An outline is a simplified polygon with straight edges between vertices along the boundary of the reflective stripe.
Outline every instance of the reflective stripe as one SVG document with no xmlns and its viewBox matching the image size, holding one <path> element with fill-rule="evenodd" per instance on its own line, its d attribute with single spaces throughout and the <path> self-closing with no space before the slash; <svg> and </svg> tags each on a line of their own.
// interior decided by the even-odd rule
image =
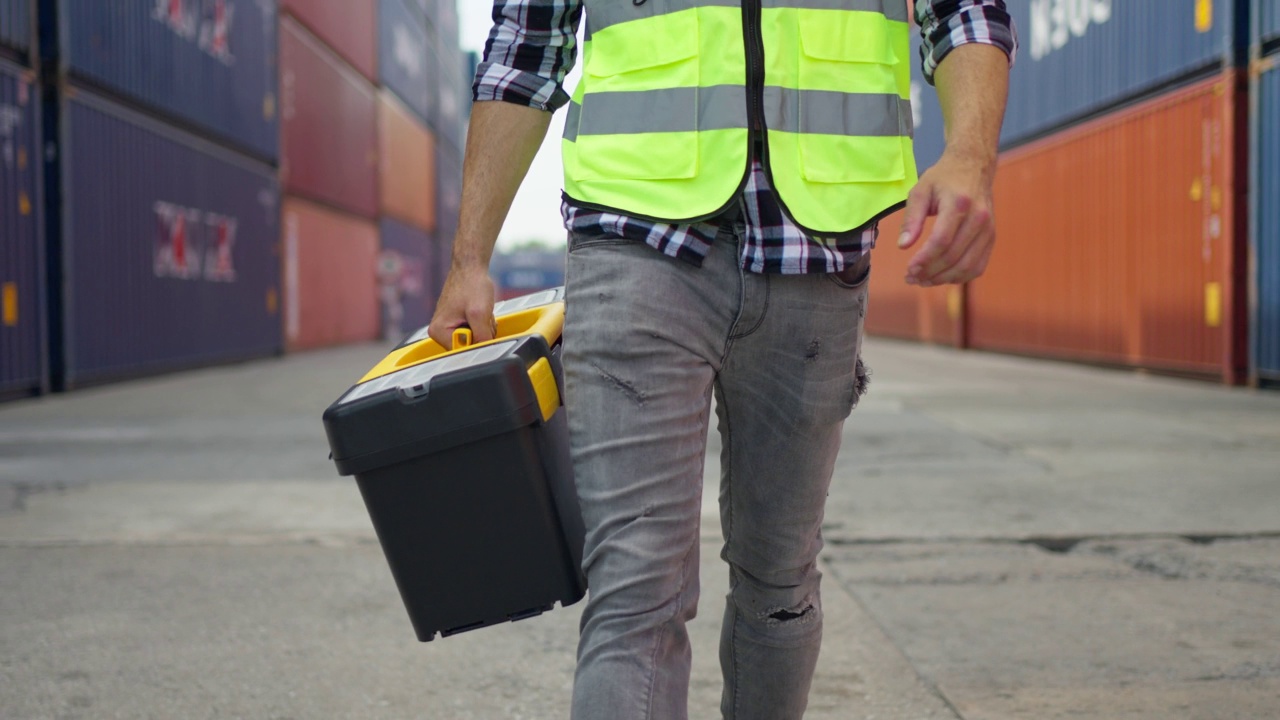
<svg viewBox="0 0 1280 720">
<path fill-rule="evenodd" d="M 747 127 L 746 90 L 742 86 L 725 85 L 699 88 L 690 87 L 634 92 L 589 93 L 584 99 L 592 111 L 584 115 L 579 103 L 570 103 L 564 138 L 573 142 L 579 135 L 602 135 L 743 129 Z M 913 136 L 910 102 L 892 94 L 857 94 L 767 86 L 763 95 L 766 125 L 770 130 L 798 133 L 855 136 Z M 696 119 L 689 110 L 694 107 L 698 110 Z"/>
<path fill-rule="evenodd" d="M 587 0 L 586 37 L 590 39 L 591 34 L 620 23 L 688 10 L 699 7 L 739 7 L 742 0 L 668 0 L 664 2 L 649 2 L 638 5 L 626 2 L 610 2 L 594 3 Z M 908 22 L 907 0 L 762 0 L 762 7 L 768 9 L 799 9 L 861 11 L 883 13 L 889 20 Z"/>
<path fill-rule="evenodd" d="M 836 10 L 876 12 L 884 15 L 890 20 L 902 22 L 907 22 L 909 18 L 907 0 L 762 0 L 762 8 L 768 9 Z"/>
</svg>

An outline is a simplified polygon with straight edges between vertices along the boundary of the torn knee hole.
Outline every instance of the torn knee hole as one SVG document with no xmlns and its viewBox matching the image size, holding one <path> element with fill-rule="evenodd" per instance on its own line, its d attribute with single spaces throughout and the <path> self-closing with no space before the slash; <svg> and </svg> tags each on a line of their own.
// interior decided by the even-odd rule
<svg viewBox="0 0 1280 720">
<path fill-rule="evenodd" d="M 773 623 L 782 623 L 794 621 L 810 616 L 813 612 L 815 608 L 812 604 L 806 604 L 798 609 L 777 609 L 770 612 L 766 615 L 766 619 Z"/>
</svg>

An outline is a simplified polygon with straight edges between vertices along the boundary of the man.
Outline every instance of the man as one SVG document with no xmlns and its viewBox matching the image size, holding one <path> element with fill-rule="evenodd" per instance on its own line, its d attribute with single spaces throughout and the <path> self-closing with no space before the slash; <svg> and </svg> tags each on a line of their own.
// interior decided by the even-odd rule
<svg viewBox="0 0 1280 720">
<path fill-rule="evenodd" d="M 587 531 L 584 564 L 591 590 L 582 619 L 572 710 L 577 719 L 685 718 L 691 657 L 685 623 L 696 614 L 704 442 L 713 393 L 723 445 L 720 510 L 731 581 L 721 639 L 725 718 L 801 718 L 822 640 L 818 558 L 822 514 L 843 424 L 867 382 L 859 356 L 871 251 L 879 219 L 907 203 L 899 247 L 918 246 L 905 282 L 924 286 L 971 281 L 984 271 L 994 239 L 990 192 L 1015 38 L 1002 0 L 916 0 L 926 76 L 935 79 L 948 130 L 946 153 L 915 185 L 909 102 L 909 8 L 899 0 L 497 0 L 485 61 L 478 69 L 465 165 L 461 216 L 450 272 L 430 328 L 434 339 L 447 344 L 453 328 L 469 324 L 478 342 L 492 337 L 493 290 L 486 271 L 495 238 L 555 110 L 570 103 L 565 139 L 564 218 L 570 233 L 564 367 L 574 468 Z M 560 84 L 575 60 L 575 32 L 585 9 L 584 76 L 571 101 Z M 938 218 L 922 240 L 924 220 Z"/>
</svg>

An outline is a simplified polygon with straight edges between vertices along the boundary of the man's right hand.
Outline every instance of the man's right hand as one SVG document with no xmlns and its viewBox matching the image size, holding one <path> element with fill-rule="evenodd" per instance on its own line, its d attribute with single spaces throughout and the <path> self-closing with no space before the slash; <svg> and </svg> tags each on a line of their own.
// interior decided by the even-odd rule
<svg viewBox="0 0 1280 720">
<path fill-rule="evenodd" d="M 448 274 L 429 327 L 429 336 L 445 349 L 452 349 L 452 334 L 457 328 L 465 326 L 471 329 L 473 342 L 484 342 L 494 339 L 496 332 L 496 323 L 493 313 L 495 301 L 495 287 L 485 267 L 475 266 L 453 267 Z"/>
</svg>

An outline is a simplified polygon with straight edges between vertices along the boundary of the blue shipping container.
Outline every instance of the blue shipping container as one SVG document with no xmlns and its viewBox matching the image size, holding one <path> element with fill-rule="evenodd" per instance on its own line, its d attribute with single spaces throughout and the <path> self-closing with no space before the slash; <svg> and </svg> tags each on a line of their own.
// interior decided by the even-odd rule
<svg viewBox="0 0 1280 720">
<path fill-rule="evenodd" d="M 379 72 L 382 83 L 394 92 L 426 123 L 432 123 L 436 109 L 437 81 L 435 65 L 437 53 L 433 34 L 428 33 L 425 25 L 406 4 L 406 0 L 381 0 L 379 7 Z"/>
<path fill-rule="evenodd" d="M 279 191 L 273 169 L 87 93 L 79 92 L 64 107 L 62 166 L 63 187 L 64 365 L 68 385 L 278 353 L 283 348 L 279 302 Z"/>
<path fill-rule="evenodd" d="M 1049 132 L 1168 85 L 1209 73 L 1230 61 L 1236 27 L 1232 0 L 1008 0 L 1007 5 L 1019 32 L 1020 49 L 1011 77 L 1011 93 L 1002 136 L 1002 145 L 1015 144 Z"/>
<path fill-rule="evenodd" d="M 429 323 L 439 291 L 438 251 L 430 234 L 424 231 L 389 218 L 383 218 L 380 227 L 382 250 L 379 263 L 379 270 L 385 334 L 397 340 Z"/>
<path fill-rule="evenodd" d="M 437 199 L 436 231 L 438 259 L 437 264 L 437 280 L 441 288 L 450 266 L 454 239 L 458 228 L 462 186 L 462 159 L 461 152 L 440 144 L 437 149 L 436 157 L 437 171 L 436 185 Z"/>
<path fill-rule="evenodd" d="M 20 54 L 24 54 L 31 50 L 34 25 L 33 0 L 0 0 L 0 48 L 8 49 Z"/>
<path fill-rule="evenodd" d="M 40 232 L 40 133 L 37 92 L 33 72 L 0 62 L 0 394 L 22 393 L 42 389 L 45 382 L 43 296 L 43 257 Z"/>
<path fill-rule="evenodd" d="M 1255 83 L 1254 148 L 1254 194 L 1253 251 L 1256 273 L 1256 304 L 1254 319 L 1255 368 L 1260 378 L 1280 382 L 1280 200 L 1280 85 L 1280 62 L 1260 75 Z"/>
<path fill-rule="evenodd" d="M 273 163 L 279 155 L 279 137 L 277 89 L 277 8 L 275 0 L 59 0 L 63 69 L 73 76 L 160 111 Z"/>
<path fill-rule="evenodd" d="M 1280 0 L 1253 0 L 1254 16 L 1252 20 L 1255 39 L 1262 42 L 1280 40 Z"/>
</svg>

